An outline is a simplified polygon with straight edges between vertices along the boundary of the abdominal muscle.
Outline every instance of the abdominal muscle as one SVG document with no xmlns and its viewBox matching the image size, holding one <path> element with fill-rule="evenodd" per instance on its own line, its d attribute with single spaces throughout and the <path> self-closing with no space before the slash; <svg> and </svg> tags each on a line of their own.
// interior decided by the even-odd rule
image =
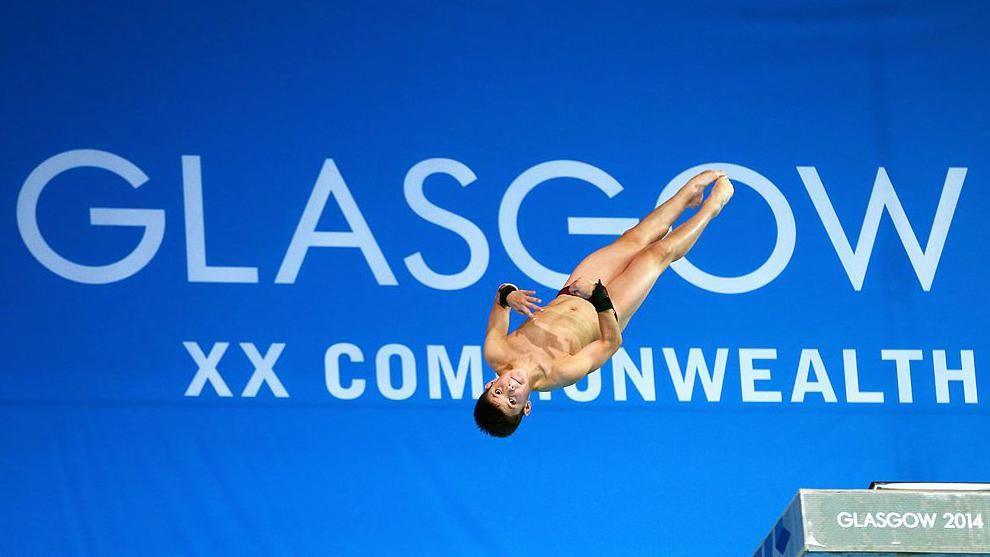
<svg viewBox="0 0 990 557">
<path fill-rule="evenodd" d="M 592 305 L 582 298 L 568 295 L 560 295 L 544 307 L 544 311 L 536 313 L 536 317 L 527 319 L 523 324 L 507 337 L 520 361 L 519 365 L 537 369 L 540 373 L 533 378 L 533 390 L 544 390 L 550 388 L 552 381 L 549 375 L 553 367 L 554 360 L 571 355 L 600 337 L 597 315 Z"/>
</svg>

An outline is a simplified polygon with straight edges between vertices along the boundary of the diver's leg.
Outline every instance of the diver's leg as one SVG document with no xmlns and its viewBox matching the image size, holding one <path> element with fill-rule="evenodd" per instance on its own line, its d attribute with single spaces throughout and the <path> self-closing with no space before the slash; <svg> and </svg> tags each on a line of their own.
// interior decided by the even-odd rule
<svg viewBox="0 0 990 557">
<path fill-rule="evenodd" d="M 684 256 L 695 243 L 709 223 L 722 209 L 732 196 L 733 188 L 728 179 L 721 177 L 716 183 L 708 200 L 706 200 L 699 211 L 664 238 L 653 243 L 635 256 L 629 264 L 607 287 L 619 320 L 620 328 L 624 329 L 633 315 L 640 306 L 662 272 L 674 261 Z"/>
<path fill-rule="evenodd" d="M 570 284 L 579 276 L 594 282 L 600 279 L 607 285 L 626 268 L 637 254 L 667 233 L 671 226 L 687 208 L 700 206 L 703 197 L 704 189 L 718 177 L 725 174 L 718 171 L 705 171 L 693 178 L 672 197 L 653 210 L 637 224 L 623 233 L 617 240 L 585 257 L 572 272 L 565 284 Z"/>
</svg>

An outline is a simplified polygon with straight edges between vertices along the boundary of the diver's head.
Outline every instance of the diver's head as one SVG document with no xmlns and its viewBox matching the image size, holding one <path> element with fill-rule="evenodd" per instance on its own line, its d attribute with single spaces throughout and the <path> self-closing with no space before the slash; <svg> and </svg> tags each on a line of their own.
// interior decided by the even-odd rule
<svg viewBox="0 0 990 557">
<path fill-rule="evenodd" d="M 475 420 L 479 428 L 490 435 L 497 437 L 507 437 L 515 431 L 524 417 L 529 415 L 531 411 L 531 404 L 528 399 L 531 389 L 526 376 L 516 370 L 509 370 L 497 378 L 487 383 L 484 391 L 477 401 L 474 413 Z"/>
</svg>

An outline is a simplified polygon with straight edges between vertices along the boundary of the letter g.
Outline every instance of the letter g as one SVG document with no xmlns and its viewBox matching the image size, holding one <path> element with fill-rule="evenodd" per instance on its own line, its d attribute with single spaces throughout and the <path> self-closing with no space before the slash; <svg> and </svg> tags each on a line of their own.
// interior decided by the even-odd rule
<svg viewBox="0 0 990 557">
<path fill-rule="evenodd" d="M 154 257 L 162 242 L 165 224 L 165 212 L 157 209 L 90 208 L 90 224 L 97 226 L 127 226 L 144 228 L 144 232 L 138 244 L 131 253 L 114 263 L 98 266 L 83 265 L 66 259 L 51 248 L 42 235 L 37 221 L 37 206 L 41 193 L 51 180 L 65 171 L 76 168 L 91 167 L 103 169 L 120 176 L 136 189 L 150 179 L 136 166 L 123 158 L 108 152 L 96 150 L 73 150 L 54 155 L 35 168 L 23 183 L 17 202 L 17 225 L 23 241 L 30 252 L 42 265 L 62 277 L 77 282 L 89 284 L 106 284 L 126 279 L 141 270 Z"/>
</svg>

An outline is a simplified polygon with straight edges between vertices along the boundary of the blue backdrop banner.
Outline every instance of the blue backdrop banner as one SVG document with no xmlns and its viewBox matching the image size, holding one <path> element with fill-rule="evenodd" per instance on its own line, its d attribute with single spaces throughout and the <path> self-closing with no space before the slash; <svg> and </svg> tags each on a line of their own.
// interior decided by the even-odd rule
<svg viewBox="0 0 990 557">
<path fill-rule="evenodd" d="M 749 555 L 798 487 L 857 488 L 875 480 L 986 481 L 990 398 L 986 221 L 990 143 L 988 4 L 968 2 L 711 2 L 499 5 L 491 3 L 222 3 L 9 5 L 0 36 L 3 81 L 0 222 L 3 370 L 0 385 L 0 553 L 7 555 Z M 476 431 L 472 403 L 493 373 L 481 356 L 485 322 L 496 287 L 507 280 L 550 299 L 582 256 L 608 243 L 703 168 L 724 168 L 736 185 L 736 197 L 689 254 L 665 272 L 624 333 L 624 346 L 603 368 L 570 388 L 533 397 L 534 411 L 514 437 L 496 441 Z"/>
</svg>

